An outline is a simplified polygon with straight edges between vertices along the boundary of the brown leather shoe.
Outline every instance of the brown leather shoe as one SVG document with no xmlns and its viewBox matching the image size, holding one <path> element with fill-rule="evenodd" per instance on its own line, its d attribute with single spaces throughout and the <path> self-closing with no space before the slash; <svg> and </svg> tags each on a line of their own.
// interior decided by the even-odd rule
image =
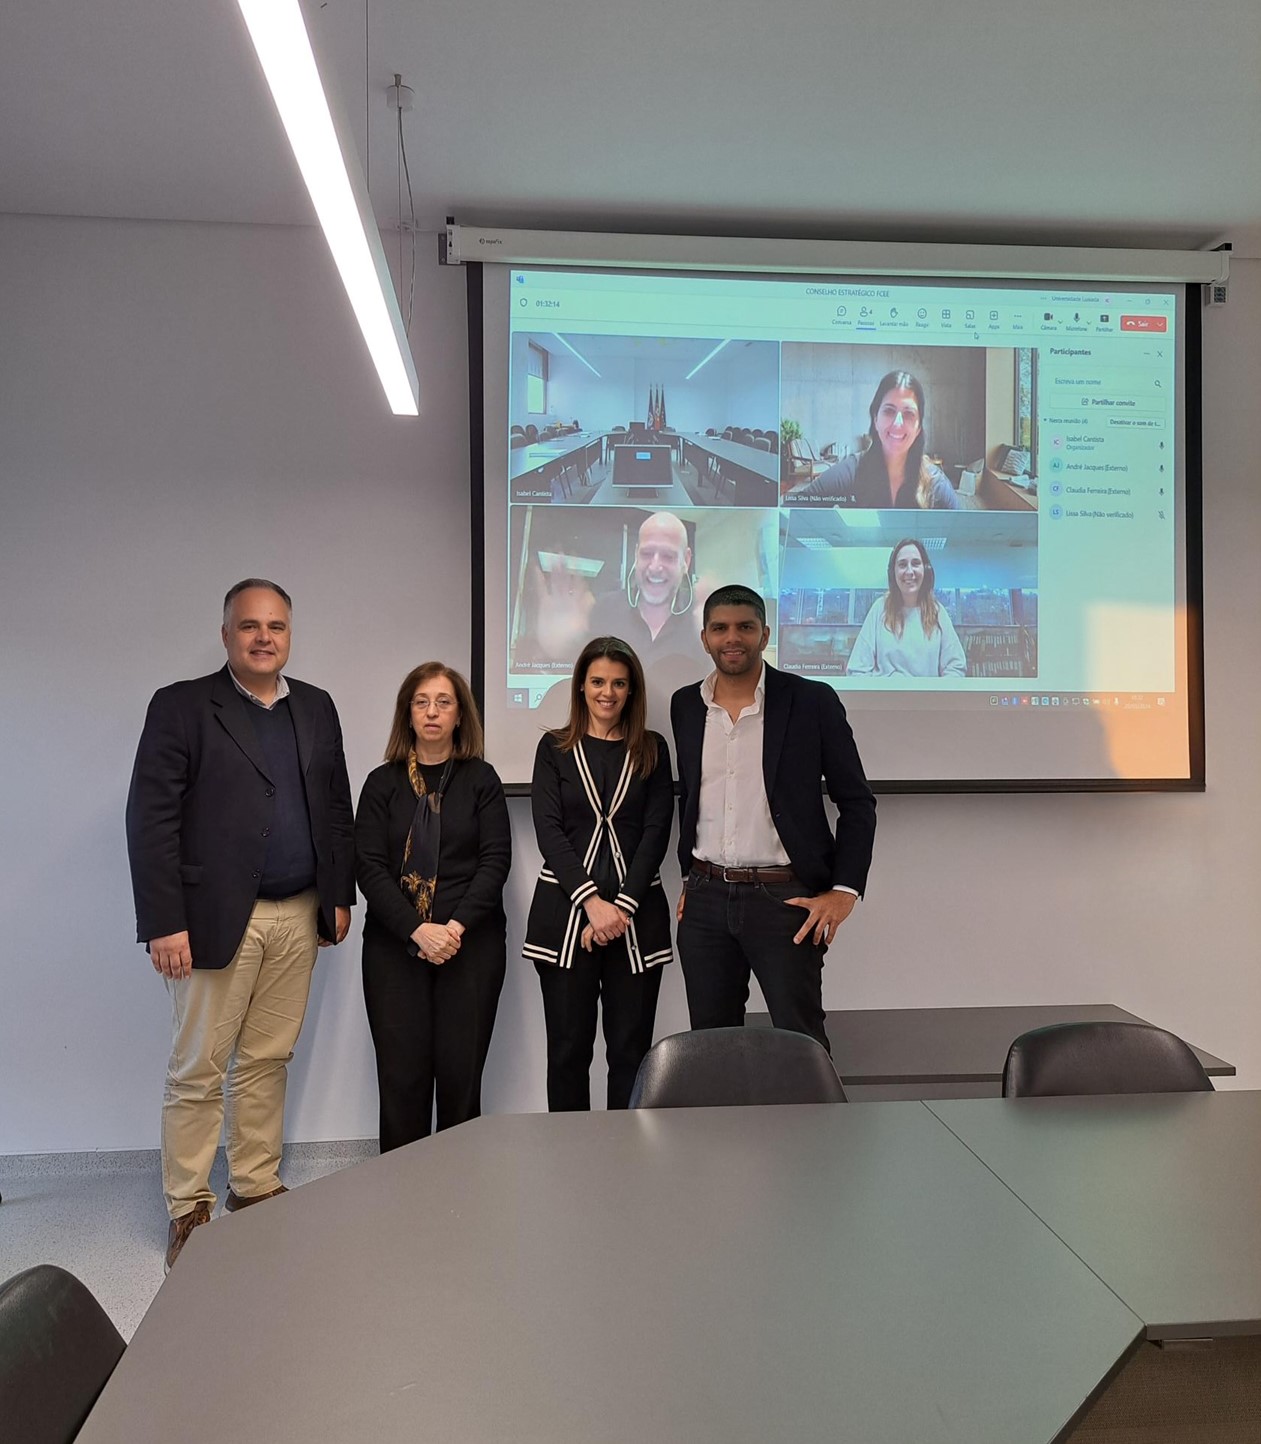
<svg viewBox="0 0 1261 1444">
<path fill-rule="evenodd" d="M 225 1212 L 235 1212 L 287 1192 L 287 1188 L 282 1184 L 275 1189 L 263 1194 L 248 1198 L 242 1198 L 229 1189 L 225 1202 Z"/>
<path fill-rule="evenodd" d="M 169 1273 L 195 1227 L 209 1222 L 211 1217 L 210 1203 L 200 1199 L 195 1205 L 192 1211 L 171 1221 L 168 1236 L 168 1243 L 164 1264 L 164 1272 Z"/>
</svg>

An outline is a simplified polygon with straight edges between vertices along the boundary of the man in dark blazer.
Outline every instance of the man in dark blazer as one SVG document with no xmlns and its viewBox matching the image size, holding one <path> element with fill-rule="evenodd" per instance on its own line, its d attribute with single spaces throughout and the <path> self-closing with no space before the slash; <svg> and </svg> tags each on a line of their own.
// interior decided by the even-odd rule
<svg viewBox="0 0 1261 1444">
<path fill-rule="evenodd" d="M 288 593 L 271 581 L 251 577 L 231 588 L 225 599 L 222 632 L 228 665 L 215 674 L 160 689 L 150 703 L 138 749 L 127 805 L 127 833 L 138 933 L 173 1000 L 174 1026 L 162 1115 L 162 1182 L 171 1221 L 165 1267 L 170 1268 L 194 1227 L 209 1220 L 216 1200 L 208 1179 L 225 1118 L 230 1185 L 225 1206 L 232 1211 L 285 1191 L 279 1177 L 287 1067 L 303 1021 L 317 947 L 343 941 L 355 898 L 352 806 L 338 717 L 328 693 L 283 675 L 290 648 L 292 609 Z"/>
<path fill-rule="evenodd" d="M 671 713 L 680 783 L 679 858 L 685 886 L 678 905 L 678 942 L 693 1029 L 743 1024 L 751 970 L 757 978 L 775 1026 L 806 1033 L 828 1047 L 821 994 L 821 973 L 825 950 L 865 889 L 875 830 L 875 806 L 840 699 L 828 685 L 774 670 L 761 660 L 770 635 L 762 597 L 745 586 L 722 586 L 705 603 L 701 642 L 716 668 L 704 681 L 673 693 Z M 829 827 L 822 797 L 823 786 L 840 811 L 834 833 Z"/>
</svg>

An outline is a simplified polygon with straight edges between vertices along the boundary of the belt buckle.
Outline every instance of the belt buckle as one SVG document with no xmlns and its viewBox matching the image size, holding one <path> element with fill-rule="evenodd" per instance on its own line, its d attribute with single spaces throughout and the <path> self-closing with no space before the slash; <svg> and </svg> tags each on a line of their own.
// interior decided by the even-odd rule
<svg viewBox="0 0 1261 1444">
<path fill-rule="evenodd" d="M 738 883 L 741 879 L 727 874 L 731 873 L 736 873 L 747 872 L 748 869 L 738 867 L 732 868 L 722 865 L 721 868 L 721 876 L 723 881 L 729 885 Z"/>
</svg>

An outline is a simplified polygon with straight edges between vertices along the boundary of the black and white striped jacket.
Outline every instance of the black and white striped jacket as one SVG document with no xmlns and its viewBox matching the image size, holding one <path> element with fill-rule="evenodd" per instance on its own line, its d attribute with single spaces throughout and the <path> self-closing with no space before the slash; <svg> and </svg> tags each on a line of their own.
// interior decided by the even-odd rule
<svg viewBox="0 0 1261 1444">
<path fill-rule="evenodd" d="M 532 782 L 532 809 L 536 835 L 543 861 L 529 915 L 523 953 L 528 960 L 571 968 L 587 918 L 582 904 L 597 892 L 620 907 L 630 917 L 625 937 L 631 970 L 637 973 L 670 961 L 673 955 L 668 905 L 658 871 L 668 846 L 673 810 L 673 784 L 667 743 L 657 733 L 658 761 L 648 779 L 633 775 L 626 757 L 606 813 L 581 742 L 573 752 L 563 752 L 549 733 L 539 741 Z M 606 837 L 613 857 L 617 883 L 598 887 L 590 872 Z"/>
</svg>

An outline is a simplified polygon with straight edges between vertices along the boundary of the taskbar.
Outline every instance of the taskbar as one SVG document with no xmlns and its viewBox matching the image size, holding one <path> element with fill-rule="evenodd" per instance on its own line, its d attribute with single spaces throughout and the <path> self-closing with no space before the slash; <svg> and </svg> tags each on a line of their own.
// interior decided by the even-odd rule
<svg viewBox="0 0 1261 1444">
<path fill-rule="evenodd" d="M 862 711 L 881 710 L 894 705 L 898 711 L 919 710 L 931 711 L 992 709 L 1029 713 L 1034 709 L 1058 709 L 1066 713 L 1103 709 L 1111 711 L 1158 711 L 1172 705 L 1175 699 L 1173 691 L 1139 693 L 1107 692 L 994 691 L 976 688 L 960 692 L 921 684 L 913 689 L 894 686 L 863 688 L 843 684 L 835 688 L 848 708 Z M 510 686 L 504 694 L 508 710 L 537 710 L 552 685 L 567 678 L 549 678 L 546 685 Z"/>
</svg>

